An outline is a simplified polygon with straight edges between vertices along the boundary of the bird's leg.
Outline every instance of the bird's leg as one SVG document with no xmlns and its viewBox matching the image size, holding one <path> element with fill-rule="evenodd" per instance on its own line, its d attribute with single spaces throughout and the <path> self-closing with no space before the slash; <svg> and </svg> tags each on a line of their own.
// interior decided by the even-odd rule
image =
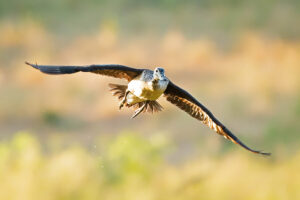
<svg viewBox="0 0 300 200">
<path fill-rule="evenodd" d="M 147 101 L 145 102 L 144 103 L 141 107 L 136 110 L 135 111 L 132 117 L 130 118 L 132 119 L 136 117 L 145 109 L 147 104 L 149 103 Z"/>
<path fill-rule="evenodd" d="M 121 109 L 124 105 L 125 104 L 127 99 L 127 95 L 128 95 L 130 91 L 126 90 L 125 94 L 122 100 L 119 105 L 119 109 L 121 110 Z"/>
</svg>

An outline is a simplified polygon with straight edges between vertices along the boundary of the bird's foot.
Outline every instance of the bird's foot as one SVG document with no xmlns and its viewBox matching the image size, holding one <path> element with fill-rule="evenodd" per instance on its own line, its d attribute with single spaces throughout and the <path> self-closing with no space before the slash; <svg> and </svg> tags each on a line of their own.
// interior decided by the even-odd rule
<svg viewBox="0 0 300 200">
<path fill-rule="evenodd" d="M 123 100 L 119 105 L 119 110 L 121 110 L 124 105 L 125 102 Z"/>
<path fill-rule="evenodd" d="M 146 104 L 148 103 L 144 103 L 144 105 L 136 110 L 135 111 L 132 117 L 130 118 L 132 119 L 136 117 L 143 111 L 144 111 L 145 107 L 146 109 Z"/>
<path fill-rule="evenodd" d="M 127 95 L 130 93 L 128 92 L 130 91 L 126 90 L 125 94 L 122 100 L 119 105 L 119 109 L 120 111 L 126 102 L 127 104 Z"/>
<path fill-rule="evenodd" d="M 135 111 L 131 118 L 132 119 L 138 116 L 142 111 L 142 109 L 140 108 L 136 110 Z"/>
</svg>

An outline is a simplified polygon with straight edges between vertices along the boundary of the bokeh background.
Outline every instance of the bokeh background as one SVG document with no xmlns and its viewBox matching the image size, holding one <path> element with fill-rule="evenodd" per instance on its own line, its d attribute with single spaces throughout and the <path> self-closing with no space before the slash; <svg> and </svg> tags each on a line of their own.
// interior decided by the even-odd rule
<svg viewBox="0 0 300 200">
<path fill-rule="evenodd" d="M 167 199 L 231 199 L 271 200 L 300 199 L 300 152 L 299 148 L 300 136 L 300 0 L 241 0 L 192 0 L 186 1 L 172 0 L 98 0 L 54 0 L 50 1 L 36 0 L 0 0 L 0 199 L 110 199 L 138 200 Z M 272 153 L 270 158 L 252 154 L 216 134 L 163 99 L 159 101 L 166 110 L 155 115 L 145 114 L 131 121 L 133 110 L 125 109 L 119 112 L 117 99 L 109 93 L 108 83 L 126 83 L 123 81 L 86 73 L 62 76 L 47 76 L 25 65 L 24 61 L 42 64 L 80 65 L 114 63 L 143 68 L 165 67 L 167 75 L 171 80 L 190 92 L 214 113 L 233 132 L 250 147 Z"/>
</svg>

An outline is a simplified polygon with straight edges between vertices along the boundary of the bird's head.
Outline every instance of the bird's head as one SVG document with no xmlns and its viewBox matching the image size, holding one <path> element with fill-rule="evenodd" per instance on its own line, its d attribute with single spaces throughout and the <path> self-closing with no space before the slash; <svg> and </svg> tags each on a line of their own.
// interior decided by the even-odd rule
<svg viewBox="0 0 300 200">
<path fill-rule="evenodd" d="M 166 71 L 162 68 L 158 67 L 156 68 L 155 69 L 153 75 L 153 79 L 156 80 L 166 80 L 167 79 L 164 72 Z"/>
</svg>

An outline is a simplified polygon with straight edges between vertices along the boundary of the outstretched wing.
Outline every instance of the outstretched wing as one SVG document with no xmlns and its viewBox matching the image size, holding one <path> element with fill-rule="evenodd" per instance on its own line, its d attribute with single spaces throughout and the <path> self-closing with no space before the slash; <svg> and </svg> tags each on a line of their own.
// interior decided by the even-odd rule
<svg viewBox="0 0 300 200">
<path fill-rule="evenodd" d="M 270 155 L 270 153 L 266 153 L 259 151 L 253 150 L 244 144 L 229 130 L 219 121 L 215 118 L 213 114 L 205 107 L 191 95 L 186 91 L 177 86 L 170 81 L 166 90 L 164 94 L 167 100 L 179 107 L 179 108 L 183 110 L 193 117 L 201 121 L 216 132 L 217 133 L 223 136 L 227 139 L 230 140 L 236 144 L 238 144 L 244 148 L 254 153 L 256 153 L 266 155 Z"/>
<path fill-rule="evenodd" d="M 53 75 L 62 74 L 70 74 L 78 72 L 90 72 L 94 73 L 113 77 L 118 78 L 123 78 L 127 80 L 128 81 L 130 81 L 143 72 L 143 69 L 138 69 L 116 64 L 93 65 L 83 66 L 63 66 L 41 65 L 33 64 L 26 62 L 25 61 L 26 64 L 31 66 L 39 70 L 44 73 Z"/>
</svg>

